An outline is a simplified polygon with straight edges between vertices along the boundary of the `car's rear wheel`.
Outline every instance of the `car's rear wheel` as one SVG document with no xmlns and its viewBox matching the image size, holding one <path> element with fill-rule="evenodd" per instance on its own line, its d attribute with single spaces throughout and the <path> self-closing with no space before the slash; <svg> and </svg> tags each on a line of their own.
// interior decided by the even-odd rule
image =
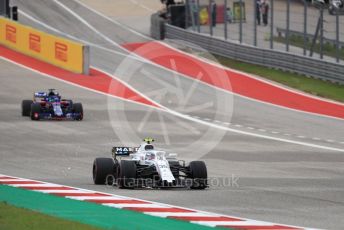
<svg viewBox="0 0 344 230">
<path fill-rule="evenodd" d="M 93 175 L 93 180 L 95 184 L 106 184 L 104 183 L 108 180 L 113 180 L 114 174 L 114 168 L 115 164 L 112 158 L 97 158 L 94 160 L 92 173 Z M 113 178 L 108 178 L 111 177 Z"/>
<path fill-rule="evenodd" d="M 81 103 L 74 103 L 72 106 L 72 108 L 73 112 L 78 114 L 75 118 L 75 120 L 81 121 L 83 118 L 83 107 Z"/>
<path fill-rule="evenodd" d="M 34 102 L 31 100 L 23 100 L 22 103 L 21 107 L 22 109 L 22 116 L 26 116 L 28 117 L 30 116 L 31 108 L 31 104 Z"/>
<path fill-rule="evenodd" d="M 33 103 L 32 105 L 31 103 L 31 113 L 30 111 L 31 120 L 39 120 L 40 118 L 41 109 L 41 105 L 37 103 Z"/>
<path fill-rule="evenodd" d="M 193 178 L 191 189 L 204 189 L 208 186 L 207 179 L 207 169 L 205 163 L 202 161 L 191 161 L 189 165 L 190 175 L 189 175 L 192 180 Z"/>
<path fill-rule="evenodd" d="M 118 184 L 119 188 L 134 188 L 137 176 L 136 174 L 137 170 L 136 164 L 134 161 L 130 161 L 122 160 L 120 163 L 119 171 Z"/>
</svg>

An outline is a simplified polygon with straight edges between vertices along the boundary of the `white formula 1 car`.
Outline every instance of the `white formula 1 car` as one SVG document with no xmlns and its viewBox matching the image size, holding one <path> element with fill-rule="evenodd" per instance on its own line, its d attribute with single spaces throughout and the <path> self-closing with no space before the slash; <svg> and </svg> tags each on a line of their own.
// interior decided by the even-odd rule
<svg viewBox="0 0 344 230">
<path fill-rule="evenodd" d="M 113 147 L 112 151 L 113 157 L 111 158 L 95 158 L 93 165 L 93 180 L 95 184 L 107 184 L 116 185 L 120 188 L 167 188 L 182 187 L 194 189 L 205 189 L 207 187 L 207 169 L 205 163 L 202 161 L 192 161 L 186 166 L 185 161 L 177 160 L 177 154 L 170 153 L 169 154 L 161 150 L 155 150 L 152 144 L 154 140 L 151 138 L 146 138 L 139 148 L 131 147 Z"/>
</svg>

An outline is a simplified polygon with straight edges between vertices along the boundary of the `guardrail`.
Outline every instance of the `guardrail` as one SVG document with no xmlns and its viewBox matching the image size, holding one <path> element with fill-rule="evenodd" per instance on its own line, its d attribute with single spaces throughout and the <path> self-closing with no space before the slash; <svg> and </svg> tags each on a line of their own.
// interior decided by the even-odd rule
<svg viewBox="0 0 344 230">
<path fill-rule="evenodd" d="M 330 61 L 316 59 L 295 54 L 292 54 L 280 51 L 260 48 L 242 44 L 237 44 L 204 34 L 197 33 L 166 24 L 165 27 L 165 38 L 183 40 L 195 44 L 212 53 L 231 58 L 251 63 L 292 72 L 311 77 L 341 84 L 344 84 L 344 66 L 343 64 L 328 62 Z"/>
<path fill-rule="evenodd" d="M 342 64 L 289 53 L 276 50 L 265 49 L 247 45 L 234 43 L 218 38 L 185 30 L 165 23 L 163 19 L 158 16 L 158 14 L 153 14 L 151 18 L 151 36 L 156 39 L 161 39 L 165 38 L 183 40 L 194 44 L 207 50 L 212 53 L 242 61 L 291 72 L 327 81 L 344 84 L 344 65 Z"/>
<path fill-rule="evenodd" d="M 288 31 L 289 35 L 289 36 L 293 36 L 304 37 L 304 33 L 302 32 L 291 30 Z M 283 34 L 285 37 L 287 33 L 287 29 L 285 29 L 277 27 L 276 29 L 278 36 L 279 37 L 283 37 Z M 324 37 L 323 39 L 324 43 L 326 43 L 330 44 L 334 46 L 336 45 L 336 41 L 335 39 L 331 39 Z M 312 41 L 312 40 L 314 36 L 313 34 L 306 34 L 306 39 L 307 37 L 308 41 Z M 340 41 L 339 42 L 339 48 L 340 48 L 344 47 L 344 42 Z"/>
</svg>

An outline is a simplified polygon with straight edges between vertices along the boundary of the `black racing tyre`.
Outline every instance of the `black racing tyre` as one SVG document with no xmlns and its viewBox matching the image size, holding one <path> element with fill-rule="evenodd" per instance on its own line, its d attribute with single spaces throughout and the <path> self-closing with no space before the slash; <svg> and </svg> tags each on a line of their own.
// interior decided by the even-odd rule
<svg viewBox="0 0 344 230">
<path fill-rule="evenodd" d="M 130 161 L 122 160 L 120 163 L 119 171 L 118 184 L 119 188 L 134 188 L 135 186 L 135 182 L 137 177 L 136 173 L 137 171 L 137 167 L 135 162 L 134 161 Z"/>
<path fill-rule="evenodd" d="M 26 116 L 28 117 L 30 116 L 31 108 L 31 104 L 34 102 L 31 100 L 23 100 L 22 103 L 21 107 L 22 109 L 22 116 Z"/>
<path fill-rule="evenodd" d="M 76 115 L 75 120 L 81 121 L 83 118 L 83 107 L 81 103 L 75 103 L 72 105 L 72 109 L 74 113 L 78 113 L 81 114 L 77 116 Z"/>
<path fill-rule="evenodd" d="M 190 178 L 193 179 L 193 183 L 191 187 L 191 189 L 205 189 L 207 186 L 207 169 L 205 163 L 202 161 L 193 161 L 189 163 L 190 174 Z"/>
<path fill-rule="evenodd" d="M 102 184 L 104 185 L 108 176 L 114 177 L 114 168 L 115 164 L 112 158 L 97 158 L 94 160 L 92 172 L 94 184 Z"/>
<path fill-rule="evenodd" d="M 31 104 L 31 113 L 30 111 L 31 120 L 38 120 L 40 119 L 39 115 L 40 117 L 41 109 L 41 105 L 38 103 L 35 103 Z"/>
</svg>

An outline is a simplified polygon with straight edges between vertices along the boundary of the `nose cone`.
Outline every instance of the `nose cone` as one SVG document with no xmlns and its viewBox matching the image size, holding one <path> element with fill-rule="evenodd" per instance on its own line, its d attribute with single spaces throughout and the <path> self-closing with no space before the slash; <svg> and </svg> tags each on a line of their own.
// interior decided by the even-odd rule
<svg viewBox="0 0 344 230">
<path fill-rule="evenodd" d="M 61 117 L 62 115 L 63 117 L 63 112 L 61 108 L 61 105 L 58 103 L 54 103 L 53 106 L 55 116 Z"/>
</svg>

